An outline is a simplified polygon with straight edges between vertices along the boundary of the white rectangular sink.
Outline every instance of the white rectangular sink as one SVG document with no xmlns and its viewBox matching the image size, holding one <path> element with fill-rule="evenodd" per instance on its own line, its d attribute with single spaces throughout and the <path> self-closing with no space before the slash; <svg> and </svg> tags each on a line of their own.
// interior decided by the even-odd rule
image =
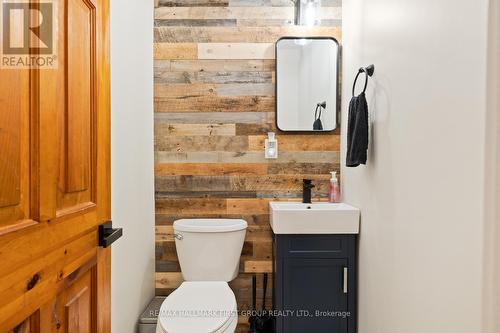
<svg viewBox="0 0 500 333">
<path fill-rule="evenodd" d="M 270 202 L 270 221 L 272 229 L 275 234 L 359 234 L 359 224 L 360 210 L 345 203 L 315 203 L 309 204 L 293 202 Z"/>
</svg>

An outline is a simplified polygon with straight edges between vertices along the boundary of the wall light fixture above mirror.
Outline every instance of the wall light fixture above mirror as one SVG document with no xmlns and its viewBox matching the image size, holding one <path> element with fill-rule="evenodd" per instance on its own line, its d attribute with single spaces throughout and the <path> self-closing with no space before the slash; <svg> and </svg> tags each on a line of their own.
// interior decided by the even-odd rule
<svg viewBox="0 0 500 333">
<path fill-rule="evenodd" d="M 339 86 L 339 44 L 334 38 L 324 37 L 310 37 L 306 38 L 294 37 L 284 37 L 277 41 L 276 46 L 276 113 L 277 127 L 282 131 L 333 131 L 337 126 Z"/>
<path fill-rule="evenodd" d="M 321 5 L 321 0 L 295 0 L 295 24 L 297 25 L 312 26 L 321 25 L 320 13 Z"/>
</svg>

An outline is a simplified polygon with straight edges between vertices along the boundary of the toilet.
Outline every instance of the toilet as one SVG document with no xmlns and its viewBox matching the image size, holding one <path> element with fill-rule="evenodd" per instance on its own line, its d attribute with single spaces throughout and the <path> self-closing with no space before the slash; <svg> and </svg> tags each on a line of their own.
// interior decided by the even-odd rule
<svg viewBox="0 0 500 333">
<path fill-rule="evenodd" d="M 245 237 L 247 222 L 239 219 L 182 219 L 174 222 L 173 226 L 176 248 L 184 281 L 180 286 L 167 297 L 160 307 L 156 329 L 156 333 L 234 333 L 237 325 L 238 317 L 236 299 L 234 294 L 227 283 L 238 275 L 240 257 Z"/>
</svg>

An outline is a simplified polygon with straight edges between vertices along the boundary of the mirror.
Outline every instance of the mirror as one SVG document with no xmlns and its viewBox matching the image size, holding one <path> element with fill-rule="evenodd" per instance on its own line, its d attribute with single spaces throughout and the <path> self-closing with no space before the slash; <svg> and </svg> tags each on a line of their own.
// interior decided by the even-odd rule
<svg viewBox="0 0 500 333">
<path fill-rule="evenodd" d="M 332 131 L 337 127 L 339 75 L 338 71 L 339 63 L 339 44 L 334 38 L 322 37 L 310 37 L 306 38 L 290 37 L 284 37 L 277 41 L 276 46 L 276 115 L 277 127 L 282 131 L 316 131 L 321 132 Z"/>
</svg>

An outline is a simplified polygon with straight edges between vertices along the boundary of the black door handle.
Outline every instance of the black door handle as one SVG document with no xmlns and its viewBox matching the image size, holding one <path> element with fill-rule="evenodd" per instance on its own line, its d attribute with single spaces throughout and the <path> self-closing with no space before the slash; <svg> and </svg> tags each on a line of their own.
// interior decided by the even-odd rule
<svg viewBox="0 0 500 333">
<path fill-rule="evenodd" d="M 123 235 L 123 229 L 121 228 L 112 229 L 112 221 L 108 221 L 98 226 L 100 227 L 99 228 L 99 246 L 106 248 L 116 241 L 118 239 Z"/>
</svg>

